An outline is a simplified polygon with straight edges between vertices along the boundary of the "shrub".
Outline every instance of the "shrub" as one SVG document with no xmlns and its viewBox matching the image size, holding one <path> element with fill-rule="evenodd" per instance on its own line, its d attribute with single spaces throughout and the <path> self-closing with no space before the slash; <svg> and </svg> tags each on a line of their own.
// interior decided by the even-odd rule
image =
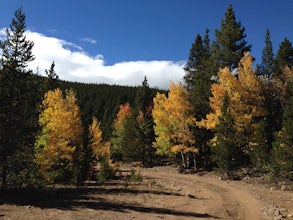
<svg viewBox="0 0 293 220">
<path fill-rule="evenodd" d="M 128 176 L 128 180 L 132 182 L 142 181 L 140 180 L 142 180 L 142 176 L 140 175 L 140 171 L 138 167 L 136 170 L 132 168 L 130 172 L 130 175 Z"/>
<path fill-rule="evenodd" d="M 102 157 L 101 161 L 100 162 L 100 171 L 97 175 L 97 179 L 101 181 L 105 181 L 107 180 L 114 179 L 116 171 L 115 167 L 113 165 L 112 166 L 108 157 Z"/>
</svg>

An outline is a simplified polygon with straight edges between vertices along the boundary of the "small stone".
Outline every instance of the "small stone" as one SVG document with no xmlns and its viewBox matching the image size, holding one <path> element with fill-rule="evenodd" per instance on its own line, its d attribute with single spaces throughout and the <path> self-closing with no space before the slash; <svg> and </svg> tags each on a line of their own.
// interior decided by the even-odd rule
<svg viewBox="0 0 293 220">
<path fill-rule="evenodd" d="M 185 195 L 189 198 L 194 198 L 192 199 L 196 198 L 194 195 L 188 193 Z"/>
<path fill-rule="evenodd" d="M 279 208 L 279 212 L 284 215 L 286 215 L 288 211 L 287 209 L 283 208 Z"/>
<path fill-rule="evenodd" d="M 285 185 L 281 185 L 281 190 L 284 191 L 286 190 L 286 186 Z"/>
<path fill-rule="evenodd" d="M 280 213 L 279 209 L 275 209 L 274 214 L 274 216 L 279 216 L 280 214 Z"/>
<path fill-rule="evenodd" d="M 277 215 L 279 216 L 276 216 L 272 219 L 277 220 L 282 220 L 283 216 L 281 215 Z"/>
</svg>

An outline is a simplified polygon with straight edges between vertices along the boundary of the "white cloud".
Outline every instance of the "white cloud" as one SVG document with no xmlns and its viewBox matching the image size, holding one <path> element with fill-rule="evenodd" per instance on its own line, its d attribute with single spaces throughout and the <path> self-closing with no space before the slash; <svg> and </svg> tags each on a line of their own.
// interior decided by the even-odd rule
<svg viewBox="0 0 293 220">
<path fill-rule="evenodd" d="M 183 66 L 185 64 L 171 61 L 136 61 L 122 62 L 111 65 L 105 65 L 104 56 L 99 54 L 94 57 L 89 55 L 79 46 L 61 39 L 46 36 L 37 32 L 27 31 L 26 35 L 28 39 L 34 42 L 33 54 L 35 55 L 36 59 L 28 65 L 29 67 L 34 70 L 38 69 L 40 74 L 44 74 L 44 70 L 49 69 L 53 60 L 56 63 L 55 70 L 60 79 L 90 83 L 100 83 L 135 86 L 140 85 L 144 78 L 146 76 L 151 87 L 168 88 L 170 80 L 177 82 L 181 81 L 184 75 Z"/>
<path fill-rule="evenodd" d="M 81 41 L 87 42 L 92 44 L 96 44 L 96 40 L 91 38 L 85 37 L 87 38 L 82 38 Z"/>
</svg>

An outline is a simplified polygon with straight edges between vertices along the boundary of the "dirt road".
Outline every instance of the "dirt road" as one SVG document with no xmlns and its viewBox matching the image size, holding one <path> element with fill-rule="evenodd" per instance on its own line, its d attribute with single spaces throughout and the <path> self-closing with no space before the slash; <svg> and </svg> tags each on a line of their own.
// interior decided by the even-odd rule
<svg viewBox="0 0 293 220">
<path fill-rule="evenodd" d="M 260 201 L 253 196 L 246 188 L 234 182 L 222 181 L 218 179 L 209 177 L 201 177 L 194 175 L 187 175 L 179 174 L 170 169 L 147 169 L 143 170 L 143 175 L 147 178 L 152 178 L 157 179 L 158 183 L 171 190 L 177 190 L 182 194 L 191 199 L 177 208 L 189 212 L 194 212 L 202 214 L 202 218 L 197 219 L 205 219 L 208 217 L 212 219 L 235 219 L 252 220 L 266 219 L 262 214 L 263 206 Z M 179 203 L 178 199 L 175 203 Z M 178 217 L 173 219 L 179 219 Z"/>
<path fill-rule="evenodd" d="M 140 170 L 144 180 L 140 182 L 133 182 L 122 179 L 102 183 L 98 182 L 93 182 L 81 187 L 69 186 L 61 186 L 31 191 L 14 191 L 0 192 L 0 220 L 7 220 L 96 220 L 127 220 L 131 219 L 144 220 L 159 220 L 163 219 L 170 220 L 210 219 L 249 220 L 269 220 L 293 219 L 293 192 L 279 189 L 280 188 L 240 182 L 220 180 L 216 175 L 209 173 L 202 176 L 178 174 L 175 167 L 168 166 Z M 131 167 L 124 168 L 129 173 Z"/>
</svg>

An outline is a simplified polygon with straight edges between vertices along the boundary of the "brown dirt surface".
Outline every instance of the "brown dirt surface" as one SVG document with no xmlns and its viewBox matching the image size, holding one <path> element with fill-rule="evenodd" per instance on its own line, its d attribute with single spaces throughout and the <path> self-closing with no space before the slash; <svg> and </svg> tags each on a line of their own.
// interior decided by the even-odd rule
<svg viewBox="0 0 293 220">
<path fill-rule="evenodd" d="M 144 179 L 140 182 L 131 182 L 124 180 L 109 181 L 103 184 L 92 182 L 82 187 L 58 187 L 33 190 L 4 191 L 0 192 L 0 220 L 23 220 L 40 219 L 49 220 L 53 219 L 68 220 L 110 219 L 125 220 L 132 219 L 147 220 L 168 219 L 173 220 L 182 219 L 239 219 L 244 220 L 293 219 L 293 192 L 287 190 L 283 183 L 271 186 L 245 181 L 224 181 L 212 173 L 198 174 L 179 174 L 175 167 L 167 166 L 139 170 Z"/>
</svg>

